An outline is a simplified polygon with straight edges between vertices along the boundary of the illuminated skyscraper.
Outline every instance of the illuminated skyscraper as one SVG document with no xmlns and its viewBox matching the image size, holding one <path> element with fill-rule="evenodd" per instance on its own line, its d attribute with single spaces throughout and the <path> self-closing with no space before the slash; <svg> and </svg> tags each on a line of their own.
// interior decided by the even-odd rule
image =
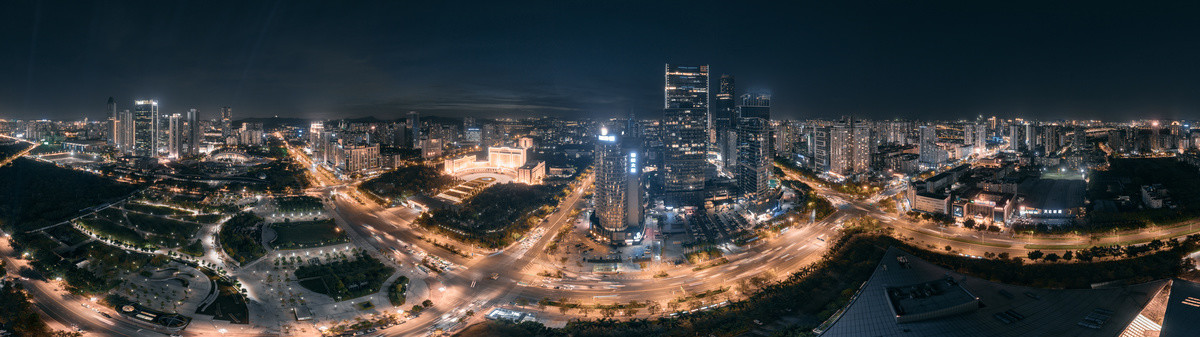
<svg viewBox="0 0 1200 337">
<path fill-rule="evenodd" d="M 761 200 L 767 192 L 770 172 L 769 143 L 768 137 L 770 112 L 770 94 L 748 93 L 742 96 L 738 105 L 737 154 L 737 178 L 738 185 L 744 197 L 751 200 Z"/>
<path fill-rule="evenodd" d="M 134 133 L 132 153 L 137 156 L 151 157 L 156 155 L 159 139 L 157 129 L 158 124 L 159 108 L 157 100 L 136 100 L 134 105 L 133 118 L 133 129 Z"/>
<path fill-rule="evenodd" d="M 640 142 L 633 138 L 628 141 L 622 136 L 603 127 L 597 139 L 595 154 L 595 190 L 593 198 L 594 208 L 594 218 L 590 230 L 592 236 L 603 242 L 617 245 L 638 243 L 642 238 L 640 222 L 642 209 L 641 202 L 640 167 L 636 144 Z"/>
<path fill-rule="evenodd" d="M 663 132 L 664 156 L 662 175 L 663 179 L 664 201 L 670 206 L 696 206 L 702 201 L 705 184 L 705 158 L 707 150 L 707 134 L 706 129 L 709 104 L 708 89 L 708 65 L 685 66 L 666 64 L 665 71 Z"/>
<path fill-rule="evenodd" d="M 722 158 L 722 167 L 729 171 L 736 171 L 735 167 L 737 160 L 737 139 L 736 130 L 738 122 L 734 103 L 735 85 L 733 75 L 722 75 L 720 79 L 719 92 L 714 103 L 713 120 L 711 131 L 715 136 L 710 138 L 710 142 L 714 143 Z"/>
<path fill-rule="evenodd" d="M 199 155 L 199 145 L 203 134 L 200 129 L 198 113 L 198 109 L 189 109 L 187 116 L 187 136 L 188 144 L 186 153 L 190 155 Z"/>
<path fill-rule="evenodd" d="M 115 99 L 113 97 L 109 97 L 107 103 L 107 107 L 106 111 L 109 115 L 109 122 L 110 132 L 107 138 L 109 144 L 119 148 L 118 144 L 119 144 L 118 138 L 121 132 Z"/>
<path fill-rule="evenodd" d="M 846 118 L 830 126 L 819 128 L 816 134 L 818 138 L 818 146 L 822 147 L 816 154 L 816 161 L 818 169 L 834 174 L 846 177 L 858 174 L 868 173 L 870 169 L 870 158 L 871 152 L 870 129 L 867 124 L 862 121 L 851 118 Z"/>
<path fill-rule="evenodd" d="M 232 109 L 227 106 L 220 108 L 220 125 L 222 137 L 222 141 L 224 141 L 230 137 L 234 137 L 235 130 L 233 130 L 232 125 L 233 116 L 232 115 Z"/>
<path fill-rule="evenodd" d="M 176 113 L 169 116 L 168 121 L 167 154 L 169 158 L 179 158 L 182 152 L 182 148 L 184 144 L 183 139 L 183 115 Z"/>
<path fill-rule="evenodd" d="M 416 111 L 410 111 L 408 114 L 408 124 L 410 128 L 412 137 L 412 148 L 422 148 L 421 139 L 421 124 L 419 118 L 419 113 Z"/>
</svg>

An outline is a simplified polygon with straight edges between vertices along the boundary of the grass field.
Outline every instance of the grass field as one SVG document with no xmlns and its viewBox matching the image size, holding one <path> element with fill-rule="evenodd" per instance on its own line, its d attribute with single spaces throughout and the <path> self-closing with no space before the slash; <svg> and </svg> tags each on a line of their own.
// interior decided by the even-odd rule
<svg viewBox="0 0 1200 337">
<path fill-rule="evenodd" d="M 340 243 L 348 242 L 348 238 L 346 234 L 337 227 L 333 220 L 323 220 L 321 221 L 316 221 L 285 223 L 279 223 L 272 225 L 272 229 L 277 233 L 277 237 L 271 243 L 272 247 L 278 249 L 294 249 L 323 246 Z"/>
<path fill-rule="evenodd" d="M 187 222 L 185 222 L 143 214 L 134 213 L 130 212 L 127 216 L 134 227 L 140 230 L 161 236 L 186 240 L 192 238 L 199 229 L 199 225 Z"/>
</svg>

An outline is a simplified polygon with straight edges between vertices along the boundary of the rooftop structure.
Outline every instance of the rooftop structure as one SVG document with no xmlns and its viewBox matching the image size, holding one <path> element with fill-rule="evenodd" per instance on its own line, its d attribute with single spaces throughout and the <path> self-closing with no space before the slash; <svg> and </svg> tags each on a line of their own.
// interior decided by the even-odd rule
<svg viewBox="0 0 1200 337">
<path fill-rule="evenodd" d="M 1113 288 L 1053 290 L 1001 284 L 959 274 L 924 261 L 892 246 L 887 252 L 871 277 L 843 312 L 820 336 L 1119 336 L 1153 297 L 1167 285 L 1166 280 Z M 897 305 L 903 309 L 897 313 Z"/>
</svg>

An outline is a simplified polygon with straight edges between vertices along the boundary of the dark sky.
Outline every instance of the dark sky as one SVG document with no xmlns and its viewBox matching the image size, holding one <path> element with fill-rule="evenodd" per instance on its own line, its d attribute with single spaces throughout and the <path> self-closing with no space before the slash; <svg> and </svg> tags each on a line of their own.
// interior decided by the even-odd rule
<svg viewBox="0 0 1200 337">
<path fill-rule="evenodd" d="M 740 89 L 763 88 L 773 92 L 775 118 L 834 117 L 847 114 L 876 118 L 968 119 L 978 114 L 1047 119 L 1084 117 L 1123 120 L 1158 117 L 1200 119 L 1200 9 L 1189 3 L 1144 5 L 1134 0 L 1118 6 L 1093 3 L 1054 4 L 964 1 L 933 3 L 914 1 L 860 2 L 822 1 L 811 4 L 755 4 L 750 2 L 568 1 L 526 2 L 381 1 L 173 2 L 18 1 L 0 1 L 0 118 L 100 118 L 108 96 L 116 96 L 124 109 L 137 97 L 159 98 L 165 113 L 197 108 L 209 119 L 219 106 L 231 105 L 238 117 L 271 115 L 326 118 L 368 116 L 395 118 L 412 109 L 434 115 L 491 117 L 537 115 L 608 117 L 633 109 L 646 118 L 660 110 L 664 62 L 710 64 L 714 75 L 735 74 Z"/>
</svg>

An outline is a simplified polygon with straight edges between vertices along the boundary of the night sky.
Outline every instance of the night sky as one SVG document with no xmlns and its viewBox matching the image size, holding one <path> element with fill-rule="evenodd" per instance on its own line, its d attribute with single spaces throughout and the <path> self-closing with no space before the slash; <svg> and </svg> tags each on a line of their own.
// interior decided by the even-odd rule
<svg viewBox="0 0 1200 337">
<path fill-rule="evenodd" d="M 1094 2 L 1054 5 L 967 1 L 932 3 L 912 1 L 781 5 L 743 2 L 574 1 L 465 3 L 444 1 L 225 2 L 203 1 L 177 2 L 3 1 L 0 10 L 0 118 L 103 118 L 106 99 L 114 95 L 125 109 L 138 97 L 160 99 L 164 113 L 200 108 L 203 118 L 214 118 L 218 106 L 232 106 L 237 117 L 399 117 L 411 109 L 434 115 L 490 117 L 549 115 L 568 117 L 611 117 L 633 110 L 643 117 L 660 116 L 664 62 L 710 64 L 714 80 L 723 72 L 736 75 L 739 91 L 759 87 L 774 93 L 773 118 L 835 117 L 846 114 L 874 118 L 960 119 L 980 114 L 1044 119 L 1065 118 L 1200 118 L 1200 12 L 1194 2 L 1150 7 L 1138 1 L 1098 7 Z"/>
</svg>

